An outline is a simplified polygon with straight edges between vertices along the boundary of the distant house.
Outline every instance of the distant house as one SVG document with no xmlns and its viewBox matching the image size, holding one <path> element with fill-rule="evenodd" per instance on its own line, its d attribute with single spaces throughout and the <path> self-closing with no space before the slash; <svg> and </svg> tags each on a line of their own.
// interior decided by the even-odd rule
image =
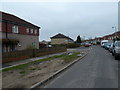
<svg viewBox="0 0 120 90">
<path fill-rule="evenodd" d="M 90 40 L 85 40 L 82 42 L 87 42 L 88 41 L 94 43 L 101 42 L 103 40 L 109 40 L 109 42 L 112 42 L 115 38 L 119 38 L 120 40 L 120 31 L 116 31 L 118 32 L 115 32 L 111 34 L 106 35 L 102 37 L 98 37 Z"/>
<path fill-rule="evenodd" d="M 39 49 L 39 31 L 40 27 L 37 26 L 18 17 L 14 15 L 3 12 L 0 12 L 0 15 L 1 13 L 2 17 L 0 17 L 0 24 L 2 28 L 0 30 L 1 35 L 2 33 L 2 37 L 0 37 L 0 41 L 2 41 L 2 43 L 0 43 L 0 47 L 1 45 L 0 50 L 1 50 L 0 52 L 9 52 L 17 50 L 23 50 L 30 46 L 32 46 L 38 49 Z"/>
<path fill-rule="evenodd" d="M 69 37 L 64 35 L 60 33 L 52 37 L 51 38 L 51 45 L 66 44 L 73 43 L 74 43 L 74 40 Z"/>
<path fill-rule="evenodd" d="M 118 31 L 112 34 L 107 35 L 102 38 L 105 40 L 112 40 L 117 37 L 118 38 L 120 38 L 120 31 Z"/>
<path fill-rule="evenodd" d="M 39 43 L 39 48 L 47 48 L 49 44 L 49 42 L 44 40 Z"/>
</svg>

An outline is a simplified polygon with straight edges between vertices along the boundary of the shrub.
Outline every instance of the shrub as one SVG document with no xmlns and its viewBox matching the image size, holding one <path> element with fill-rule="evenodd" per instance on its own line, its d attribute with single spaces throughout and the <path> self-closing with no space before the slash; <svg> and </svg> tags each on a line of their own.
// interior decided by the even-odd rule
<svg viewBox="0 0 120 90">
<path fill-rule="evenodd" d="M 66 49 L 67 45 L 65 44 L 56 44 L 52 45 L 53 48 L 58 47 L 65 47 Z"/>
<path fill-rule="evenodd" d="M 52 45 L 54 47 L 63 47 L 72 48 L 76 48 L 82 46 L 80 44 L 76 43 L 70 43 L 68 44 L 64 44 Z"/>
<path fill-rule="evenodd" d="M 97 44 L 100 44 L 100 42 L 97 42 Z"/>
<path fill-rule="evenodd" d="M 82 46 L 79 44 L 75 43 L 71 43 L 67 45 L 67 48 L 76 48 Z"/>
</svg>

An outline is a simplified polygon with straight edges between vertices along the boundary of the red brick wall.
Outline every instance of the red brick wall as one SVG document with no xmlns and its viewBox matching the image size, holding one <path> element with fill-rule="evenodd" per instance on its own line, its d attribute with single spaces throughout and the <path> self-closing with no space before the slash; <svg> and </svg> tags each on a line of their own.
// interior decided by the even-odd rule
<svg viewBox="0 0 120 90">
<path fill-rule="evenodd" d="M 37 29 L 37 36 L 39 36 L 39 29 Z"/>
<path fill-rule="evenodd" d="M 27 27 L 21 26 L 18 26 L 19 34 L 25 34 L 31 35 L 35 35 L 34 33 L 34 29 L 35 30 L 33 27 L 33 34 L 29 33 L 31 32 L 27 33 L 26 33 L 26 29 Z M 4 22 L 2 22 L 2 32 L 6 32 L 6 23 Z M 8 32 L 11 33 L 12 33 L 12 24 L 8 23 L 7 26 L 8 26 L 7 29 L 8 27 Z M 39 29 L 37 29 L 37 34 L 36 34 L 38 37 L 39 35 Z M 29 30 L 30 32 L 31 27 L 30 29 L 28 26 Z"/>
<path fill-rule="evenodd" d="M 1 61 L 3 62 L 0 62 L 1 63 L 5 63 L 10 62 L 22 60 L 29 58 L 31 57 L 28 56 L 23 56 L 19 57 L 9 58 L 7 58 L 3 60 Z"/>
<path fill-rule="evenodd" d="M 4 23 L 2 23 L 2 32 L 6 32 L 6 24 Z"/>
<path fill-rule="evenodd" d="M 2 32 L 6 32 L 6 23 L 2 22 Z M 12 31 L 12 24 L 7 24 L 8 32 L 11 33 Z"/>
<path fill-rule="evenodd" d="M 17 31 L 21 34 L 27 34 L 26 31 L 26 27 L 18 26 L 18 30 L 20 31 Z"/>
<path fill-rule="evenodd" d="M 11 33 L 12 31 L 12 24 L 8 24 L 8 32 Z"/>
</svg>

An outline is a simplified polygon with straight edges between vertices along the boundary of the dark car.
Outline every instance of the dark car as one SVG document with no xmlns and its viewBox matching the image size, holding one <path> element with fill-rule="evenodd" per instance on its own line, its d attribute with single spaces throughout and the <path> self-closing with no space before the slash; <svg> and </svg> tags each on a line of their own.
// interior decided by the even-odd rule
<svg viewBox="0 0 120 90">
<path fill-rule="evenodd" d="M 105 50 L 109 50 L 109 49 L 111 45 L 112 44 L 108 42 L 103 44 L 103 48 L 107 49 Z"/>
</svg>

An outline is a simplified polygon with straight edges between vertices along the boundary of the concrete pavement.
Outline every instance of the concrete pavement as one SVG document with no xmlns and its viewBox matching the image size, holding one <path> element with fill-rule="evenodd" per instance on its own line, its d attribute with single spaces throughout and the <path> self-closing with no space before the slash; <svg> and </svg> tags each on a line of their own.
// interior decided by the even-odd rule
<svg viewBox="0 0 120 90">
<path fill-rule="evenodd" d="M 2 64 L 2 69 L 5 68 L 6 68 L 19 65 L 19 64 L 23 64 L 33 61 L 46 58 L 57 55 L 60 55 L 65 53 L 67 52 L 61 52 L 63 53 L 59 53 L 51 54 L 39 57 L 31 58 L 23 60 L 12 62 Z"/>
</svg>

